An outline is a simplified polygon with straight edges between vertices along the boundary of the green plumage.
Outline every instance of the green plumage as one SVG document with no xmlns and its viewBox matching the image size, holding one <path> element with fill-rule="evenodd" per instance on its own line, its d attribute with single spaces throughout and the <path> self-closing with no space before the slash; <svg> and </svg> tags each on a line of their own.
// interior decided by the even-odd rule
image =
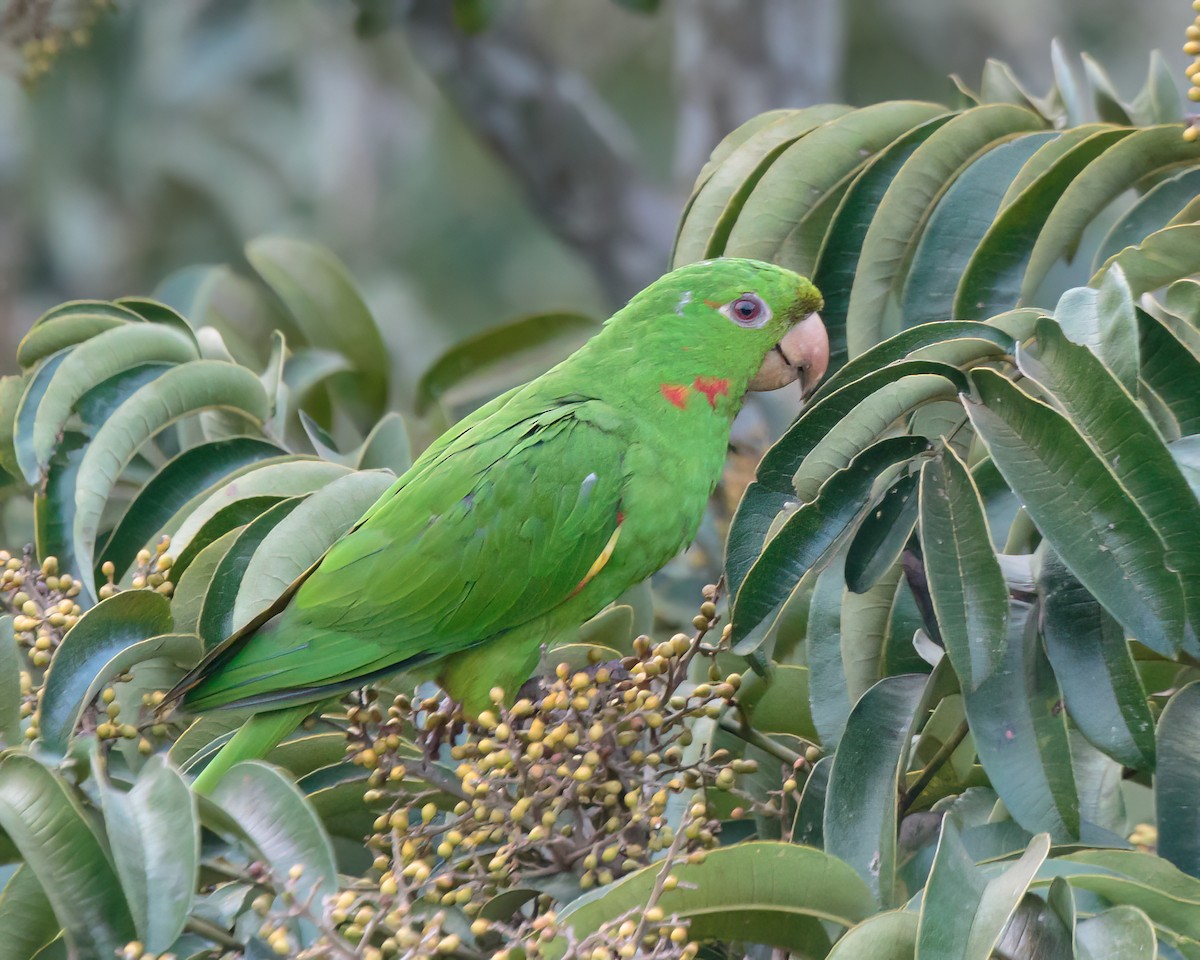
<svg viewBox="0 0 1200 960">
<path fill-rule="evenodd" d="M 436 441 L 345 536 L 268 612 L 217 648 L 172 693 L 190 713 L 231 706 L 263 710 L 196 783 L 209 788 L 232 761 L 266 752 L 311 705 L 398 669 L 433 676 L 471 712 L 484 708 L 495 685 L 511 694 L 532 673 L 542 642 L 579 624 L 672 558 L 695 534 L 724 462 L 730 424 L 751 381 L 789 327 L 819 307 L 820 297 L 808 281 L 782 268 L 747 260 L 717 260 L 678 269 L 639 294 L 576 353 L 540 378 L 485 405 Z M 741 324 L 727 306 L 751 293 L 771 314 L 759 327 Z"/>
</svg>

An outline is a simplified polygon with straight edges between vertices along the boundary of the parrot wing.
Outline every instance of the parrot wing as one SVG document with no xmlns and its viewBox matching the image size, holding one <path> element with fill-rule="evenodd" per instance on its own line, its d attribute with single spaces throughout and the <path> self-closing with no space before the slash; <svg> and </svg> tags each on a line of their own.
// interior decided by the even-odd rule
<svg viewBox="0 0 1200 960">
<path fill-rule="evenodd" d="M 621 497 L 627 481 L 622 417 L 599 401 L 578 397 L 525 416 L 489 417 L 443 444 L 397 482 L 351 533 L 333 545 L 276 620 L 254 634 L 236 635 L 211 654 L 188 687 L 185 701 L 197 711 L 224 705 L 275 705 L 320 699 L 382 673 L 454 653 L 532 621 L 572 597 L 607 556 L 620 521 Z"/>
</svg>

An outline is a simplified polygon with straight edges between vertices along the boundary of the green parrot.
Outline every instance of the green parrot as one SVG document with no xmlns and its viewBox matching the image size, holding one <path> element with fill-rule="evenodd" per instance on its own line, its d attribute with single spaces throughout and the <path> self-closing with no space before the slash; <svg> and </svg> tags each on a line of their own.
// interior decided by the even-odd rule
<svg viewBox="0 0 1200 960">
<path fill-rule="evenodd" d="M 694 538 L 725 461 L 731 424 L 748 390 L 772 390 L 799 380 L 803 394 L 819 382 L 828 362 L 828 339 L 818 311 L 822 297 L 808 279 L 770 263 L 728 258 L 687 265 L 668 274 L 637 295 L 579 350 L 543 375 L 480 408 L 437 439 L 352 528 L 270 608 L 217 647 L 166 697 L 191 714 L 229 707 L 256 711 L 194 781 L 197 792 L 209 792 L 234 762 L 264 755 L 323 701 L 400 670 L 435 680 L 472 716 L 485 709 L 496 686 L 512 695 L 534 671 L 543 643 L 580 624 L 665 564 Z"/>
</svg>

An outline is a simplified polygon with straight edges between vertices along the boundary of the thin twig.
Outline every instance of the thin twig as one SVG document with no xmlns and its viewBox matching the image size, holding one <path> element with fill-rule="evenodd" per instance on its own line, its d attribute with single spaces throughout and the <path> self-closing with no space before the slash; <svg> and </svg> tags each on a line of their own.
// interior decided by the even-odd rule
<svg viewBox="0 0 1200 960">
<path fill-rule="evenodd" d="M 743 740 L 747 743 L 763 750 L 783 762 L 791 765 L 795 769 L 797 763 L 804 760 L 803 756 L 781 745 L 755 730 L 727 712 L 718 721 L 720 727 Z"/>
</svg>

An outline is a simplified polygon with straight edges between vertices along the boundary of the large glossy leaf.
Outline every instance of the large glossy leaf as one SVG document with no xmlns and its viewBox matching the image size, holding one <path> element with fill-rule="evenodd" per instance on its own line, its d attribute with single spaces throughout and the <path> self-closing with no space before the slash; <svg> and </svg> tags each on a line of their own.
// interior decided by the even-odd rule
<svg viewBox="0 0 1200 960">
<path fill-rule="evenodd" d="M 583 314 L 568 312 L 556 312 L 530 316 L 483 332 L 458 343 L 441 356 L 422 376 L 417 388 L 417 411 L 424 411 L 457 384 L 475 380 L 500 368 L 510 385 L 513 374 L 505 368 L 511 368 L 515 357 L 540 347 L 557 345 L 559 354 L 564 355 L 599 329 L 594 320 Z"/>
<path fill-rule="evenodd" d="M 315 813 L 293 782 L 275 768 L 261 761 L 243 761 L 230 768 L 213 790 L 210 798 L 235 824 L 238 832 L 249 840 L 260 853 L 278 882 L 283 883 L 292 867 L 299 865 L 303 872 L 296 884 L 297 898 L 302 902 L 310 896 L 329 895 L 336 889 L 336 874 L 331 844 Z"/>
<path fill-rule="evenodd" d="M 785 522 L 779 532 L 766 546 L 742 582 L 735 601 L 732 618 L 734 640 L 742 638 L 780 607 L 806 572 L 819 564 L 833 546 L 851 530 L 865 506 L 876 478 L 886 469 L 920 455 L 928 449 L 927 440 L 916 437 L 894 437 L 879 442 L 858 455 L 849 466 L 835 473 L 822 487 L 816 499 L 799 507 Z"/>
<path fill-rule="evenodd" d="M 1021 499 L 1042 534 L 1052 543 L 1068 568 L 1133 636 L 1157 651 L 1170 656 L 1184 640 L 1185 613 L 1179 579 L 1165 567 L 1165 547 L 1145 517 L 1130 500 L 1110 470 L 1062 415 L 1027 395 L 997 373 L 980 369 L 971 374 L 982 402 L 967 402 L 968 413 L 1004 478 Z"/>
<path fill-rule="evenodd" d="M 918 919 L 913 912 L 897 910 L 878 914 L 850 929 L 834 946 L 826 960 L 913 960 L 916 951 Z"/>
<path fill-rule="evenodd" d="M 1086 287 L 1070 289 L 1064 293 L 1055 309 L 1054 318 L 1067 340 L 1086 346 L 1128 391 L 1135 391 L 1139 366 L 1137 321 L 1133 297 L 1123 272 L 1118 268 L 1106 274 L 1095 289 Z"/>
<path fill-rule="evenodd" d="M 250 558 L 241 576 L 230 625 L 234 631 L 268 606 L 305 570 L 320 558 L 334 541 L 348 530 L 395 479 L 392 474 L 381 471 L 363 471 L 338 478 L 308 497 L 268 532 Z"/>
<path fill-rule="evenodd" d="M 17 847 L 27 867 L 34 873 L 65 932 L 72 956 L 84 960 L 109 960 L 119 948 L 134 938 L 134 925 L 117 876 L 100 843 L 67 785 L 33 758 L 22 754 L 9 754 L 0 759 L 0 826 Z"/>
<path fill-rule="evenodd" d="M 866 592 L 896 563 L 915 526 L 918 514 L 919 499 L 917 493 L 918 473 L 911 473 L 902 477 L 889 488 L 860 526 L 848 550 L 846 560 L 846 586 L 858 593 Z"/>
<path fill-rule="evenodd" d="M 921 144 L 897 174 L 880 205 L 864 240 L 850 296 L 846 322 L 849 355 L 854 357 L 902 328 L 898 298 L 900 282 L 936 200 L 975 156 L 989 144 L 1018 132 L 1035 130 L 1044 126 L 1042 120 L 1028 110 L 1004 104 L 995 104 L 972 109 L 946 123 Z"/>
<path fill-rule="evenodd" d="M 809 687 L 810 711 L 822 745 L 827 752 L 835 750 L 843 732 L 853 704 L 850 700 L 842 651 L 841 610 L 846 586 L 844 573 L 845 557 L 840 551 L 817 578 L 813 588 L 808 620 L 806 654 L 810 677 Z"/>
<path fill-rule="evenodd" d="M 1200 742 L 1195 735 L 1200 727 L 1200 682 L 1192 682 L 1173 696 L 1162 713 L 1157 729 L 1158 763 L 1155 785 L 1156 814 L 1159 834 L 1158 853 L 1191 876 L 1200 877 L 1200 808 L 1196 802 L 1200 792 Z"/>
<path fill-rule="evenodd" d="M 197 357 L 197 348 L 193 338 L 171 327 L 149 324 L 127 324 L 101 333 L 72 350 L 57 367 L 34 414 L 31 435 L 18 443 L 18 456 L 26 481 L 33 485 L 46 468 L 57 441 L 80 399 L 90 390 L 116 375 L 146 363 L 184 363 Z"/>
<path fill-rule="evenodd" d="M 1193 633 L 1200 628 L 1200 540 L 1193 532 L 1200 529 L 1200 505 L 1175 461 L 1133 399 L 1105 370 L 1092 351 L 1068 341 L 1059 327 L 1045 319 L 1038 324 L 1034 351 L 1018 349 L 1018 366 L 1025 375 L 1046 388 L 1090 446 L 1105 460 L 1119 483 L 1128 492 L 1166 546 L 1166 565 L 1179 574 Z M 1136 328 L 1131 309 L 1130 322 L 1136 337 Z"/>
<path fill-rule="evenodd" d="M 42 557 L 55 556 L 58 560 L 60 570 L 76 574 L 81 572 L 75 557 L 72 534 L 76 511 L 74 497 L 79 471 L 87 445 L 87 438 L 73 430 L 63 437 L 52 459 L 51 470 L 44 485 L 34 496 L 35 543 L 37 554 Z M 85 606 L 88 601 L 85 595 L 80 602 Z"/>
<path fill-rule="evenodd" d="M 243 528 L 239 527 L 226 533 L 200 551 L 193 562 L 177 581 L 171 599 L 171 609 L 175 627 L 180 632 L 198 634 L 203 605 L 220 562 L 232 545 Z"/>
<path fill-rule="evenodd" d="M 679 881 L 674 890 L 664 892 L 658 902 L 666 913 L 691 919 L 690 934 L 697 939 L 736 940 L 766 944 L 803 953 L 820 941 L 818 920 L 848 927 L 866 918 L 876 909 L 869 889 L 847 864 L 817 849 L 780 842 L 758 841 L 711 850 L 702 864 L 683 864 L 670 871 Z M 634 873 L 609 886 L 577 899 L 558 915 L 579 939 L 595 931 L 605 922 L 644 906 L 662 867 L 656 863 Z M 560 957 L 567 946 L 559 939 L 544 951 L 549 958 Z"/>
<path fill-rule="evenodd" d="M 823 105 L 788 111 L 753 130 L 738 144 L 730 148 L 718 163 L 714 152 L 712 169 L 704 183 L 700 185 L 683 218 L 672 258 L 673 266 L 679 266 L 719 254 L 747 197 L 769 167 L 789 146 L 821 124 L 850 112 L 852 108 L 840 105 Z"/>
<path fill-rule="evenodd" d="M 1087 739 L 1114 759 L 1133 769 L 1152 770 L 1155 765 L 1154 725 L 1139 676 L 1120 626 L 1070 572 L 1052 550 L 1045 550 L 1037 587 L 1044 603 L 1042 628 L 1046 651 L 1061 688 L 1069 715 Z"/>
<path fill-rule="evenodd" d="M 1062 256 L 1073 257 L 1084 229 L 1111 202 L 1149 173 L 1180 163 L 1200 161 L 1200 146 L 1183 140 L 1179 125 L 1171 124 L 1142 129 L 1115 143 L 1067 185 L 1045 222 L 1032 249 L 1021 287 L 1021 298 L 1027 301 L 1035 293 L 1053 264 Z"/>
<path fill-rule="evenodd" d="M 981 504 L 966 468 L 950 449 L 940 458 L 924 465 L 921 486 L 921 543 L 934 607 L 949 659 L 961 683 L 965 708 L 980 759 L 995 788 L 1018 823 L 1031 831 L 1046 831 L 1061 841 L 1078 836 L 1079 819 L 1065 719 L 1053 709 L 1059 693 L 1032 631 L 1027 629 L 1027 611 L 1015 605 L 1010 617 L 1008 592 L 991 546 Z"/>
<path fill-rule="evenodd" d="M 91 568 L 103 510 L 114 484 L 141 445 L 161 429 L 183 416 L 203 409 L 226 408 L 239 411 L 259 423 L 268 415 L 268 400 L 258 377 L 244 368 L 218 361 L 199 360 L 170 369 L 135 392 L 98 430 L 84 455 L 76 488 L 76 513 L 73 526 L 75 559 L 83 572 Z M 91 577 L 84 576 L 84 588 L 93 596 L 95 588 Z"/>
<path fill-rule="evenodd" d="M 109 678 L 100 676 L 105 664 L 131 644 L 170 632 L 172 624 L 168 598 L 151 591 L 140 590 L 120 593 L 98 604 L 86 613 L 66 635 L 55 654 L 45 678 L 37 722 L 40 738 L 47 749 L 61 753 L 66 751 L 70 737 L 95 683 Z"/>
<path fill-rule="evenodd" d="M 102 778 L 100 792 L 106 829 L 116 869 L 140 939 L 153 953 L 167 950 L 182 931 L 192 903 L 200 854 L 200 833 L 194 798 L 183 778 L 158 755 L 149 759 L 131 789 L 124 793 Z"/>
<path fill-rule="evenodd" d="M 941 105 L 911 101 L 889 101 L 865 107 L 829 121 L 788 147 L 767 169 L 743 205 L 723 249 L 709 248 L 708 253 L 772 260 L 786 239 L 829 197 L 831 192 L 862 166 L 865 160 L 911 129 L 946 110 Z M 790 258 L 789 267 L 809 273 L 821 238 L 817 235 L 806 258 Z"/>
<path fill-rule="evenodd" d="M 24 865 L 18 868 L 0 890 L 0 930 L 5 931 L 0 941 L 0 960 L 28 960 L 61 934 L 62 925 L 57 920 L 51 903 L 30 866 Z"/>
<path fill-rule="evenodd" d="M 103 332 L 137 321 L 132 316 L 128 319 L 102 313 L 79 313 L 52 318 L 47 322 L 37 324 L 17 345 L 16 360 L 22 368 L 29 369 L 42 360 L 65 348 L 71 347 Z"/>
<path fill-rule="evenodd" d="M 771 672 L 770 679 L 765 681 L 755 676 L 748 678 L 739 691 L 738 701 L 756 731 L 768 734 L 787 734 L 813 741 L 817 737 L 808 708 L 809 688 L 809 670 L 805 666 L 790 664 L 779 664 Z"/>
<path fill-rule="evenodd" d="M 896 846 L 898 789 L 907 765 L 908 749 L 927 678 L 921 675 L 903 675 L 883 679 L 864 694 L 852 710 L 833 761 L 827 791 L 823 829 L 825 850 L 851 865 L 870 888 L 873 895 L 884 907 L 896 905 Z"/>
<path fill-rule="evenodd" d="M 1040 132 L 1016 137 L 990 149 L 967 168 L 948 188 L 934 209 L 916 247 L 908 274 L 904 281 L 901 305 L 905 326 L 954 318 L 953 302 L 959 281 L 970 257 L 989 229 L 1006 189 L 1026 162 L 1038 148 L 1059 135 L 1049 132 Z"/>
<path fill-rule="evenodd" d="M 975 251 L 961 279 L 955 297 L 953 314 L 957 317 L 983 318 L 1016 306 L 1021 297 L 1021 286 L 1032 251 L 1048 218 L 1066 187 L 1099 156 L 1131 132 L 1126 129 L 1102 129 L 1074 145 L 1027 186 L 1002 210 Z"/>
<path fill-rule="evenodd" d="M 881 579 L 868 590 L 860 593 L 847 591 L 843 594 L 840 624 L 841 628 L 841 651 L 847 691 L 851 704 L 855 703 L 885 672 L 884 653 L 890 629 L 892 610 L 902 572 L 899 564 L 890 568 Z"/>
<path fill-rule="evenodd" d="M 361 397 L 372 421 L 382 413 L 386 405 L 390 364 L 387 349 L 369 311 L 359 295 L 345 267 L 327 250 L 304 242 L 283 237 L 259 237 L 246 245 L 246 256 L 252 266 L 281 299 L 312 346 L 340 352 L 352 360 L 359 373 L 344 398 L 352 402 Z"/>
<path fill-rule="evenodd" d="M 137 551 L 151 543 L 156 533 L 167 526 L 172 517 L 197 496 L 254 463 L 284 454 L 285 450 L 266 440 L 247 436 L 214 441 L 183 451 L 162 467 L 144 486 L 130 503 L 96 558 L 100 561 L 113 561 L 118 579 L 135 559 Z"/>
<path fill-rule="evenodd" d="M 929 881 L 922 897 L 918 949 L 920 955 L 948 960 L 989 960 L 1005 928 L 1050 849 L 1050 838 L 1045 834 L 1038 835 L 1019 859 L 1001 874 L 989 880 L 978 870 L 963 845 L 954 818 L 947 816 L 942 821 L 941 835 Z"/>
<path fill-rule="evenodd" d="M 876 211 L 895 175 L 921 143 L 952 118 L 953 114 L 944 114 L 916 127 L 876 154 L 866 165 L 843 196 L 830 224 L 813 269 L 813 280 L 824 295 L 825 304 L 821 312 L 830 340 L 830 369 L 835 370 L 845 362 L 847 355 L 845 320 L 850 291 L 860 258 L 861 247 Z"/>
<path fill-rule="evenodd" d="M 1142 960 L 1155 957 L 1157 944 L 1154 929 L 1149 919 L 1143 911 L 1131 906 L 1116 906 L 1080 923 L 1077 929 L 1077 954 L 1080 960 Z"/>
</svg>

